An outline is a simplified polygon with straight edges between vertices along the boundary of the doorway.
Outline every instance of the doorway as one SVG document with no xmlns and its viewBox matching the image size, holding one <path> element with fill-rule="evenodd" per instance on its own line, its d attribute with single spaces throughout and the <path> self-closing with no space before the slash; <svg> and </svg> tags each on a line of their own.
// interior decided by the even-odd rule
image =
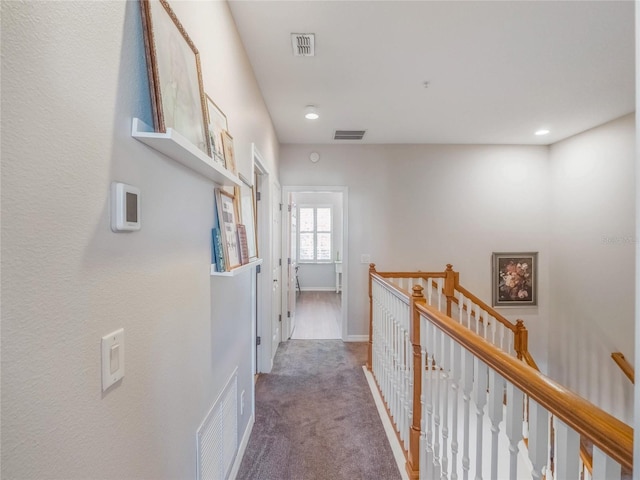
<svg viewBox="0 0 640 480">
<path fill-rule="evenodd" d="M 257 270 L 257 310 L 255 330 L 255 367 L 257 373 L 269 373 L 273 366 L 273 361 L 282 336 L 281 270 L 282 254 L 281 229 L 281 199 L 280 186 L 270 173 L 256 147 L 252 145 L 255 177 L 254 182 L 256 191 L 257 209 L 257 220 L 258 252 L 263 261 L 261 268 Z"/>
<path fill-rule="evenodd" d="M 287 320 L 283 327 L 283 339 L 347 339 L 348 328 L 346 315 L 348 302 L 347 275 L 348 256 L 347 187 L 298 187 L 284 186 L 283 197 L 287 205 L 288 214 L 283 231 L 283 245 L 289 268 L 282 272 L 288 279 L 283 278 L 283 305 L 287 306 Z"/>
</svg>

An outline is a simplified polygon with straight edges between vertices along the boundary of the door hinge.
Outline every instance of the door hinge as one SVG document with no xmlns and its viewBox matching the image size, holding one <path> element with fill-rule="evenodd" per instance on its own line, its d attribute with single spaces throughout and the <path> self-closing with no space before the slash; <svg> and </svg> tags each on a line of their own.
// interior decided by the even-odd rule
<svg viewBox="0 0 640 480">
<path fill-rule="evenodd" d="M 282 260 L 280 257 L 279 262 L 279 266 L 282 266 Z"/>
<path fill-rule="evenodd" d="M 287 313 L 287 318 L 291 318 L 291 313 L 289 310 Z"/>
<path fill-rule="evenodd" d="M 257 265 L 256 268 L 256 272 L 257 274 L 261 273 L 261 265 Z"/>
<path fill-rule="evenodd" d="M 262 337 L 258 336 L 256 338 L 256 344 L 257 346 L 261 345 L 261 338 Z"/>
<path fill-rule="evenodd" d="M 282 320 L 282 316 L 283 315 L 279 314 L 279 322 L 283 321 Z"/>
<path fill-rule="evenodd" d="M 288 212 L 291 212 L 292 210 L 292 206 L 290 203 L 288 206 Z"/>
<path fill-rule="evenodd" d="M 256 201 L 260 201 L 261 199 L 261 192 L 256 192 Z"/>
<path fill-rule="evenodd" d="M 279 205 L 279 210 L 282 211 L 283 204 L 281 202 Z"/>
<path fill-rule="evenodd" d="M 286 260 L 288 260 L 288 265 L 291 265 L 292 261 L 291 263 L 291 258 L 290 257 Z"/>
</svg>

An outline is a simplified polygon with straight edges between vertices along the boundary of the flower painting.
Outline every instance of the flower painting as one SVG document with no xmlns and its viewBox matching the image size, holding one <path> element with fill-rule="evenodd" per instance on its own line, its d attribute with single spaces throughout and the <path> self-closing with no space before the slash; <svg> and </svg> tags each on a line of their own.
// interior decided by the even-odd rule
<svg viewBox="0 0 640 480">
<path fill-rule="evenodd" d="M 492 253 L 492 303 L 493 307 L 510 306 L 537 306 L 537 252 L 529 253 Z"/>
</svg>

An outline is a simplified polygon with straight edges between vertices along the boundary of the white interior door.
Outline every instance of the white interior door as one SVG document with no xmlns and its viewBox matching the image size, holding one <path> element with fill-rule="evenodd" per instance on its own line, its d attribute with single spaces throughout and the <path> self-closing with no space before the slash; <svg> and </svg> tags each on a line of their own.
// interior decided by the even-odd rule
<svg viewBox="0 0 640 480">
<path fill-rule="evenodd" d="M 282 272 L 282 250 L 281 215 L 282 217 L 281 189 L 278 184 L 274 183 L 272 185 L 272 236 L 272 259 L 271 263 L 272 267 L 272 354 L 274 358 L 278 346 L 282 338 L 282 314 L 281 286 Z"/>
</svg>

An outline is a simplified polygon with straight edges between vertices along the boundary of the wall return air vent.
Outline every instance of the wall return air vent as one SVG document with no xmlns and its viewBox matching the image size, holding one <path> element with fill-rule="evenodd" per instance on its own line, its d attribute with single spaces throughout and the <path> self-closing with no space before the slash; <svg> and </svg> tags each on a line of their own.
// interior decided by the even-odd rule
<svg viewBox="0 0 640 480">
<path fill-rule="evenodd" d="M 367 130 L 336 130 L 334 136 L 334 140 L 362 140 Z"/>
<path fill-rule="evenodd" d="M 291 39 L 293 51 L 293 56 L 315 56 L 315 35 L 307 33 L 291 33 Z"/>
</svg>

